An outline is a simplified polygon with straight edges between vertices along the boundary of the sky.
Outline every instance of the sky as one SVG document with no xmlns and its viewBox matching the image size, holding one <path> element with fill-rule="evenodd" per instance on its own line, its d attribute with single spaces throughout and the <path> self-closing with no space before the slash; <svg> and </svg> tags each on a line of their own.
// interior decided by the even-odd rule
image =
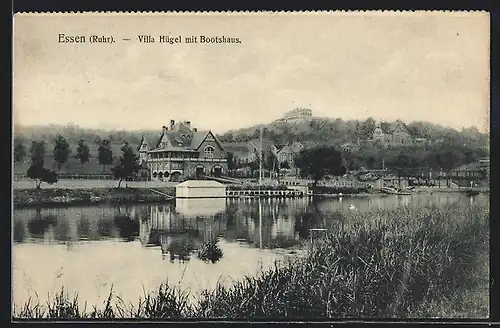
<svg viewBox="0 0 500 328">
<path fill-rule="evenodd" d="M 187 120 L 200 129 L 210 129 L 217 133 L 272 121 L 296 107 L 311 108 L 314 116 L 347 119 L 365 119 L 369 117 L 380 120 L 426 121 L 458 129 L 473 126 L 484 132 L 489 131 L 489 15 L 483 12 L 417 12 L 413 13 L 369 12 L 324 12 L 312 14 L 162 14 L 56 14 L 16 15 L 14 19 L 13 123 L 23 125 L 72 123 L 83 127 L 127 130 L 160 129 L 172 120 Z M 139 43 L 138 35 L 152 35 L 157 41 L 160 35 L 181 36 L 216 36 L 239 37 L 241 44 L 191 44 Z M 87 36 L 87 43 L 58 43 L 59 33 Z M 112 44 L 88 43 L 89 35 L 113 36 L 116 42 Z"/>
</svg>

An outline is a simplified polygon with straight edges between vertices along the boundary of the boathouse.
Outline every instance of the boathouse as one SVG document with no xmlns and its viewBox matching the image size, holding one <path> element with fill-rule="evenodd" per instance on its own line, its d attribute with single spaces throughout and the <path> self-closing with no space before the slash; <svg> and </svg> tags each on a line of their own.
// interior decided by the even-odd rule
<svg viewBox="0 0 500 328">
<path fill-rule="evenodd" d="M 175 208 L 176 212 L 185 217 L 212 217 L 216 215 L 224 212 L 226 208 L 226 198 L 176 198 L 175 201 Z"/>
<path fill-rule="evenodd" d="M 226 186 L 223 184 L 216 181 L 206 180 L 188 180 L 177 185 L 176 186 L 176 198 L 222 198 L 226 197 Z"/>
</svg>

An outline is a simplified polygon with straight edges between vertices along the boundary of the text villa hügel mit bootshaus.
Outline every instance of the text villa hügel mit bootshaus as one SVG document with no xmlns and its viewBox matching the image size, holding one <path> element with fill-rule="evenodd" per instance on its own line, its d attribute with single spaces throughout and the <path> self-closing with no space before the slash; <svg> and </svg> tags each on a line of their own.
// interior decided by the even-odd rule
<svg viewBox="0 0 500 328">
<path fill-rule="evenodd" d="M 220 36 L 186 36 L 188 37 L 165 35 L 156 36 L 148 35 L 139 35 L 134 38 L 121 38 L 122 41 L 137 41 L 141 43 L 154 43 L 177 44 L 183 43 L 190 44 L 240 44 L 241 42 L 240 38 L 236 37 Z M 76 35 L 67 35 L 63 33 L 58 33 L 58 43 L 107 43 L 111 44 L 116 42 L 117 39 L 113 36 L 109 35 L 92 35 L 88 36 L 82 35 L 74 36 Z"/>
</svg>

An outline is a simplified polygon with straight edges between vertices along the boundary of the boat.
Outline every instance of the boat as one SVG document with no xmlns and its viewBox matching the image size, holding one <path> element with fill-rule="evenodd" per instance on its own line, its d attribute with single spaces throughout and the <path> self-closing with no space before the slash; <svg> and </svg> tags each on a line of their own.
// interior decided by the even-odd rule
<svg viewBox="0 0 500 328">
<path fill-rule="evenodd" d="M 380 189 L 383 193 L 390 194 L 396 194 L 397 192 L 397 190 L 393 188 L 387 187 L 381 187 Z"/>
<path fill-rule="evenodd" d="M 383 187 L 379 189 L 386 194 L 399 195 L 411 195 L 411 192 L 408 190 L 403 190 L 405 189 L 398 190 L 394 188 L 388 187 Z"/>
</svg>

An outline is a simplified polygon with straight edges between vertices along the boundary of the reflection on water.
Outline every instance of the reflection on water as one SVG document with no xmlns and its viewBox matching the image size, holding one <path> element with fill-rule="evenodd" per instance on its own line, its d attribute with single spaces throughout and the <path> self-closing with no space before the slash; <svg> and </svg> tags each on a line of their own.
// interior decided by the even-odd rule
<svg viewBox="0 0 500 328">
<path fill-rule="evenodd" d="M 98 206 L 59 208 L 18 209 L 14 211 L 13 232 L 14 242 L 14 299 L 27 299 L 27 291 L 32 289 L 40 293 L 53 290 L 56 283 L 46 285 L 47 281 L 65 273 L 64 284 L 70 284 L 80 291 L 83 287 L 90 302 L 102 297 L 95 291 L 120 282 L 132 299 L 139 299 L 144 284 L 153 289 L 166 279 L 177 279 L 190 288 L 211 286 L 222 274 L 235 278 L 245 274 L 257 272 L 261 266 L 270 265 L 282 256 L 268 250 L 292 247 L 309 238 L 310 228 L 324 228 L 327 222 L 335 219 L 334 213 L 338 211 L 371 211 L 384 208 L 389 209 L 411 204 L 424 205 L 428 203 L 441 204 L 480 202 L 488 201 L 488 196 L 477 196 L 469 199 L 465 195 L 443 194 L 428 195 L 365 197 L 315 200 L 305 199 L 264 199 L 260 201 L 252 199 L 177 199 L 174 203 L 113 206 Z M 220 258 L 208 261 L 200 258 L 199 254 L 203 254 Z M 180 267 L 167 265 L 179 262 Z"/>
<path fill-rule="evenodd" d="M 431 195 L 395 196 L 345 198 L 336 198 L 313 201 L 309 199 L 263 199 L 259 209 L 259 201 L 254 199 L 177 199 L 175 203 L 114 206 L 99 206 L 60 208 L 19 209 L 14 211 L 13 234 L 15 242 L 28 243 L 58 243 L 73 244 L 82 241 L 96 241 L 108 239 L 130 242 L 138 239 L 144 247 L 159 246 L 163 255 L 172 253 L 175 258 L 189 260 L 190 253 L 198 249 L 201 244 L 215 238 L 222 238 L 229 243 L 240 242 L 256 248 L 285 248 L 299 244 L 300 239 L 308 239 L 310 228 L 322 228 L 325 224 L 325 218 L 331 218 L 331 213 L 354 210 L 361 211 L 371 211 L 381 209 L 391 209 L 412 204 L 418 205 L 435 204 L 450 204 L 458 201 L 472 204 L 475 200 L 488 199 L 487 196 L 466 197 L 462 195 L 444 193 Z"/>
</svg>

